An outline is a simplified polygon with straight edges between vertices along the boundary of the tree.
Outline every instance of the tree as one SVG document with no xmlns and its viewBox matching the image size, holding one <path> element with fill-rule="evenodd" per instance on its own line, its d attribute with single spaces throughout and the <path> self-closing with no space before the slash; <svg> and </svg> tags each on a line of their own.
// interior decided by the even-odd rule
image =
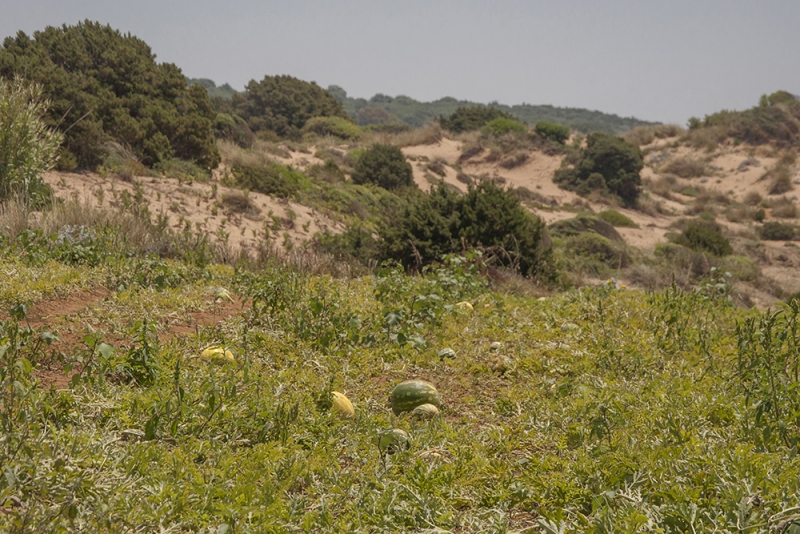
<svg viewBox="0 0 800 534">
<path fill-rule="evenodd" d="M 619 197 L 626 206 L 634 206 L 640 192 L 641 181 L 640 172 L 643 167 L 643 157 L 640 148 L 617 137 L 601 133 L 592 133 L 587 138 L 587 147 L 581 151 L 579 159 L 574 168 L 565 167 L 555 172 L 554 181 L 561 187 L 585 195 L 592 191 L 609 192 Z"/>
<path fill-rule="evenodd" d="M 236 113 L 245 119 L 254 132 L 267 130 L 272 131 L 283 137 L 298 137 L 306 122 L 313 117 L 338 117 L 353 122 L 340 103 L 330 92 L 323 89 L 313 82 L 308 82 L 286 75 L 281 76 L 266 76 L 259 82 L 252 80 L 247 84 L 245 92 L 234 95 L 230 101 Z"/>
<path fill-rule="evenodd" d="M 405 186 L 410 186 L 414 185 L 412 168 L 399 148 L 391 145 L 375 144 L 364 152 L 359 158 L 352 173 L 352 181 L 357 184 L 372 183 L 387 189 L 394 189 Z"/>
<path fill-rule="evenodd" d="M 40 205 L 48 200 L 49 190 L 40 175 L 55 164 L 58 148 L 63 136 L 46 126 L 42 116 L 46 113 L 47 102 L 42 99 L 42 90 L 40 86 L 27 84 L 17 77 L 13 82 L 0 79 L 0 200 L 14 195 L 35 205 Z"/>
<path fill-rule="evenodd" d="M 151 165 L 172 157 L 193 160 L 207 168 L 215 168 L 220 159 L 212 133 L 212 123 L 215 116 L 206 92 L 200 85 L 187 88 L 186 79 L 176 65 L 167 63 L 156 63 L 155 56 L 145 42 L 129 34 L 124 35 L 108 26 L 87 20 L 74 26 L 48 27 L 43 31 L 34 33 L 32 38 L 20 31 L 15 37 L 6 38 L 0 51 L 0 77 L 10 79 L 17 75 L 42 85 L 45 98 L 52 102 L 44 122 L 64 133 L 64 145 L 61 158 L 63 166 L 92 168 L 101 163 L 104 155 L 103 145 L 110 141 L 117 141 L 130 147 L 143 163 Z"/>
</svg>

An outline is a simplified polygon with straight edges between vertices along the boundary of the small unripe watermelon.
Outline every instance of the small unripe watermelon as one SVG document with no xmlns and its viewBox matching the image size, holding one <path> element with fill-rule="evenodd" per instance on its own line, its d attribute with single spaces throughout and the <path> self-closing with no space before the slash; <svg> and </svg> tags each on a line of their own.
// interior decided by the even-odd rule
<svg viewBox="0 0 800 534">
<path fill-rule="evenodd" d="M 401 383 L 395 387 L 391 394 L 390 399 L 392 410 L 395 415 L 411 410 L 423 404 L 431 404 L 437 407 L 441 407 L 441 400 L 438 392 L 432 384 L 422 380 L 409 380 Z"/>
</svg>

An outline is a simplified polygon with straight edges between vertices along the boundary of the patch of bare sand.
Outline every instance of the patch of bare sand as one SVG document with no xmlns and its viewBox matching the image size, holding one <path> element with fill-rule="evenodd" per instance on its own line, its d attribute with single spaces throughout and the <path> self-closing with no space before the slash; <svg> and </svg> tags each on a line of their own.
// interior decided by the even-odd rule
<svg viewBox="0 0 800 534">
<path fill-rule="evenodd" d="M 104 177 L 96 173 L 71 173 L 47 172 L 44 178 L 58 198 L 79 200 L 100 207 L 120 208 L 126 204 L 137 203 L 144 205 L 153 217 L 165 217 L 174 230 L 189 229 L 209 235 L 212 240 L 225 242 L 234 247 L 253 249 L 265 243 L 281 248 L 287 248 L 307 245 L 315 233 L 327 230 L 334 232 L 341 231 L 341 225 L 328 217 L 306 206 L 254 192 L 248 194 L 246 207 L 242 206 L 243 193 L 239 190 L 223 186 L 217 182 L 184 182 L 170 178 L 137 177 L 131 182 L 124 181 L 113 175 Z"/>
</svg>

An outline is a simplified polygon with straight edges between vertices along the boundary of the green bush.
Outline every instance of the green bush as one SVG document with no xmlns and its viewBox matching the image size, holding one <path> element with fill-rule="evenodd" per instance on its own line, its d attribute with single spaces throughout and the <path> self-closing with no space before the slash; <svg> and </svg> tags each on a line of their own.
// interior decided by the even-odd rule
<svg viewBox="0 0 800 534">
<path fill-rule="evenodd" d="M 510 133 L 521 134 L 525 134 L 528 130 L 526 126 L 514 118 L 498 117 L 485 124 L 482 129 L 483 132 L 492 135 L 502 135 Z"/>
<path fill-rule="evenodd" d="M 609 192 L 617 196 L 627 206 L 634 206 L 640 192 L 641 182 L 640 172 L 643 167 L 643 157 L 640 149 L 620 138 L 601 133 L 592 133 L 587 138 L 587 147 L 581 150 L 575 167 L 563 167 L 556 172 L 553 179 L 561 188 L 575 191 L 582 195 L 586 195 L 592 191 Z"/>
<path fill-rule="evenodd" d="M 355 140 L 362 136 L 362 131 L 359 127 L 349 120 L 340 117 L 332 116 L 330 117 L 314 117 L 308 120 L 302 129 L 303 133 L 312 133 L 321 136 L 331 136 L 346 140 Z"/>
<path fill-rule="evenodd" d="M 160 162 L 154 166 L 154 170 L 162 173 L 165 177 L 176 178 L 180 180 L 205 182 L 209 180 L 210 176 L 210 172 L 193 162 L 174 159 L 169 159 Z"/>
<path fill-rule="evenodd" d="M 623 243 L 616 243 L 598 234 L 591 232 L 585 232 L 569 238 L 564 242 L 564 249 L 573 256 L 578 256 L 599 263 L 606 267 L 613 269 L 617 269 L 625 267 L 630 263 L 630 258 Z M 602 269 L 594 269 L 595 274 L 601 275 L 604 274 Z"/>
<path fill-rule="evenodd" d="M 386 189 L 395 189 L 399 187 L 410 186 L 414 185 L 412 167 L 406 160 L 400 148 L 391 145 L 375 144 L 358 157 L 352 175 L 353 182 L 357 184 L 373 183 Z"/>
<path fill-rule="evenodd" d="M 36 206 L 41 205 L 49 199 L 49 189 L 42 179 L 42 173 L 54 166 L 58 153 L 58 149 L 62 136 L 46 126 L 43 119 L 48 103 L 42 100 L 42 90 L 40 86 L 27 84 L 18 78 L 13 81 L 7 81 L 0 78 L 0 200 L 16 196 Z"/>
<path fill-rule="evenodd" d="M 622 227 L 639 228 L 639 225 L 623 214 L 615 210 L 607 210 L 599 213 L 596 217 L 610 224 L 615 227 Z"/>
<path fill-rule="evenodd" d="M 693 135 L 701 137 L 703 129 L 714 128 L 718 130 L 726 137 L 754 145 L 766 144 L 771 142 L 780 146 L 793 146 L 800 143 L 800 100 L 786 91 L 778 91 L 768 96 L 762 96 L 759 105 L 744 111 L 731 111 L 725 110 L 706 116 L 703 121 L 696 118 L 690 119 L 690 139 Z"/>
<path fill-rule="evenodd" d="M 43 31 L 34 33 L 32 38 L 20 31 L 15 37 L 6 38 L 0 51 L 0 76 L 9 79 L 17 75 L 42 85 L 46 97 L 51 103 L 45 119 L 46 124 L 64 133 L 65 162 L 87 168 L 94 168 L 103 161 L 103 145 L 113 140 L 130 147 L 141 162 L 149 166 L 172 157 L 194 161 L 208 169 L 215 168 L 221 159 L 211 131 L 215 115 L 206 91 L 200 84 L 187 87 L 185 78 L 177 66 L 167 63 L 156 63 L 154 55 L 148 45 L 139 39 L 94 22 L 86 21 L 75 26 L 48 27 Z"/>
<path fill-rule="evenodd" d="M 440 259 L 446 254 L 463 252 L 464 248 L 479 248 L 493 261 L 545 281 L 554 280 L 549 241 L 544 224 L 521 206 L 517 196 L 490 181 L 483 181 L 475 186 L 470 186 L 468 193 L 462 196 L 441 184 L 412 201 L 398 221 L 391 221 L 381 229 L 385 257 L 397 260 L 407 267 L 417 267 Z"/>
<path fill-rule="evenodd" d="M 560 144 L 564 144 L 570 135 L 570 127 L 545 121 L 538 121 L 535 126 L 535 133 L 542 137 Z"/>
<path fill-rule="evenodd" d="M 215 137 L 228 140 L 243 148 L 251 148 L 255 141 L 256 137 L 247 124 L 242 118 L 237 115 L 231 115 L 227 113 L 217 113 L 214 123 L 214 127 L 213 132 Z"/>
<path fill-rule="evenodd" d="M 300 173 L 282 165 L 274 164 L 253 164 L 237 162 L 231 169 L 237 186 L 243 189 L 283 198 L 290 197 L 305 188 L 309 180 Z"/>
<path fill-rule="evenodd" d="M 271 131 L 282 137 L 297 138 L 308 121 L 314 117 L 339 117 L 346 121 L 352 121 L 338 101 L 331 94 L 313 82 L 308 82 L 286 75 L 281 76 L 265 76 L 259 83 L 252 79 L 247 85 L 244 92 L 231 96 L 230 105 L 235 112 L 246 120 L 249 126 L 254 132 Z"/>
<path fill-rule="evenodd" d="M 471 106 L 457 108 L 448 118 L 443 117 L 439 117 L 438 121 L 443 129 L 448 130 L 454 133 L 461 133 L 480 129 L 488 123 L 496 119 L 501 118 L 507 119 L 519 123 L 514 117 L 495 108 L 483 106 Z"/>
<path fill-rule="evenodd" d="M 765 240 L 782 241 L 792 240 L 795 236 L 795 227 L 791 225 L 775 221 L 771 221 L 763 224 L 759 232 L 761 239 Z"/>
<path fill-rule="evenodd" d="M 723 235 L 719 225 L 711 221 L 699 220 L 691 221 L 677 238 L 675 242 L 692 250 L 706 252 L 718 256 L 724 256 L 732 253 L 732 248 L 728 239 Z"/>
</svg>

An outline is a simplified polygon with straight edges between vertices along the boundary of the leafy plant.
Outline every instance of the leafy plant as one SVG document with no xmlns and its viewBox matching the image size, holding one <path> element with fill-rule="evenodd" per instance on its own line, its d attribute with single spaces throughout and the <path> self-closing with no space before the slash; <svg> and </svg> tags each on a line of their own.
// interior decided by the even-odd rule
<svg viewBox="0 0 800 534">
<path fill-rule="evenodd" d="M 640 172 L 643 167 L 642 153 L 638 147 L 626 142 L 620 138 L 600 133 L 592 133 L 587 138 L 587 146 L 580 151 L 580 155 L 574 167 L 564 166 L 555 173 L 553 180 L 562 188 L 575 191 L 582 195 L 588 195 L 591 191 L 608 192 L 617 196 L 627 206 L 634 206 L 639 195 L 641 183 Z"/>
<path fill-rule="evenodd" d="M 357 159 L 352 175 L 353 182 L 357 184 L 371 183 L 390 190 L 402 187 L 409 187 L 414 185 L 412 168 L 399 148 L 394 146 L 381 144 L 374 144 Z"/>
<path fill-rule="evenodd" d="M 691 249 L 710 253 L 719 256 L 724 256 L 732 253 L 732 248 L 728 240 L 723 234 L 719 225 L 711 221 L 699 220 L 691 222 L 681 233 L 676 240 L 677 243 Z"/>
<path fill-rule="evenodd" d="M 544 138 L 563 145 L 569 138 L 570 134 L 570 127 L 559 124 L 555 124 L 547 121 L 540 121 L 535 124 L 535 130 L 536 134 Z"/>
<path fill-rule="evenodd" d="M 40 206 L 49 200 L 49 189 L 42 179 L 42 173 L 54 166 L 62 136 L 46 126 L 43 117 L 47 110 L 48 102 L 42 99 L 42 88 L 37 85 L 29 85 L 20 78 L 9 81 L 0 78 L 0 199 L 7 199 L 13 195 L 35 206 Z"/>
</svg>

